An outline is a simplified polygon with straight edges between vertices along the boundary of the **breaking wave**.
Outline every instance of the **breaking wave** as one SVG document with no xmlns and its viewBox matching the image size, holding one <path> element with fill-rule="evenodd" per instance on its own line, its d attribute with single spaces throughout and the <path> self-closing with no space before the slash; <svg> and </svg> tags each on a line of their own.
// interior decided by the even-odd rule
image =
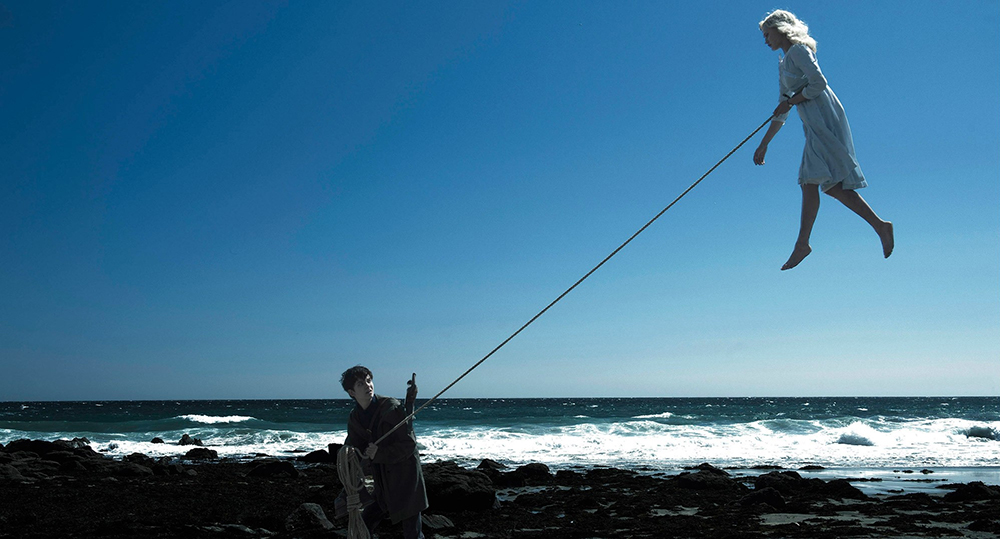
<svg viewBox="0 0 1000 539">
<path fill-rule="evenodd" d="M 196 423 L 211 424 L 234 423 L 239 423 L 257 419 L 249 416 L 229 415 L 231 416 L 214 416 L 206 415 L 190 414 L 177 417 L 180 419 L 185 419 Z"/>
</svg>

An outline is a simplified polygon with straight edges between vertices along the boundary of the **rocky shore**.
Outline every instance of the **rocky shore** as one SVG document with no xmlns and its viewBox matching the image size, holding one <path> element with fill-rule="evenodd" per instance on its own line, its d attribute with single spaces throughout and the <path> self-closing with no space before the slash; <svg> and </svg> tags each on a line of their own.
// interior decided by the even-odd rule
<svg viewBox="0 0 1000 539">
<path fill-rule="evenodd" d="M 965 537 L 1000 538 L 1000 487 L 978 483 L 941 485 L 933 494 L 917 493 L 871 497 L 844 480 L 805 479 L 794 470 L 777 470 L 740 478 L 706 463 L 676 475 L 645 474 L 610 468 L 550 471 L 544 464 L 530 464 L 512 470 L 486 459 L 475 470 L 446 461 L 423 465 L 431 507 L 425 514 L 425 535 L 429 538 L 576 538 L 693 537 L 716 538 Z M 0 447 L 0 538 L 95 537 L 134 538 L 302 538 L 346 536 L 347 519 L 335 515 L 336 498 L 342 492 L 335 468 L 335 447 L 310 453 L 292 461 L 261 456 L 251 460 L 219 459 L 215 452 L 188 439 L 191 448 L 178 447 L 177 458 L 152 458 L 138 453 L 116 460 L 94 451 L 85 439 L 55 441 L 17 440 Z M 389 525 L 377 533 L 383 539 L 402 537 L 398 530 Z"/>
</svg>

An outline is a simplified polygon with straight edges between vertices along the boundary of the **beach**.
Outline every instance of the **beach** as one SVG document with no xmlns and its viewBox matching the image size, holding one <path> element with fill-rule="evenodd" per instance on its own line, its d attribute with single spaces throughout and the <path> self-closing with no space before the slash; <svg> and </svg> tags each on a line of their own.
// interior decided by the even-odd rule
<svg viewBox="0 0 1000 539">
<path fill-rule="evenodd" d="M 753 470 L 720 469 L 706 463 L 673 474 L 595 466 L 577 466 L 554 471 L 539 462 L 511 468 L 486 458 L 474 468 L 447 461 L 423 463 L 431 506 L 425 513 L 424 532 L 428 538 L 767 537 L 1000 537 L 1000 486 L 979 481 L 951 482 L 953 478 L 995 477 L 996 469 L 950 471 L 937 478 L 935 470 L 886 470 L 863 477 L 835 477 L 843 472 L 814 467 L 805 470 L 765 467 Z M 0 453 L 0 538 L 82 537 L 345 537 L 348 519 L 335 516 L 335 501 L 341 490 L 332 453 L 321 449 L 293 458 L 219 458 L 210 448 L 173 446 L 179 456 L 156 458 L 136 453 L 119 459 L 98 453 L 84 439 L 56 441 L 10 441 Z M 378 538 L 396 538 L 402 535 L 391 525 L 378 530 Z M 303 508 L 318 508 L 325 519 L 303 518 Z"/>
<path fill-rule="evenodd" d="M 997 537 L 1000 515 L 1000 421 L 996 421 L 1000 400 L 994 397 L 832 398 L 640 398 L 440 399 L 422 412 L 414 423 L 431 506 L 426 513 L 425 535 L 437 538 L 512 537 Z M 321 400 L 0 402 L 0 538 L 49 537 L 331 537 L 344 534 L 347 519 L 336 516 L 334 501 L 342 491 L 329 447 L 344 442 L 346 418 L 355 404 L 347 399 Z M 401 537 L 392 526 L 378 530 L 380 537 Z"/>
</svg>

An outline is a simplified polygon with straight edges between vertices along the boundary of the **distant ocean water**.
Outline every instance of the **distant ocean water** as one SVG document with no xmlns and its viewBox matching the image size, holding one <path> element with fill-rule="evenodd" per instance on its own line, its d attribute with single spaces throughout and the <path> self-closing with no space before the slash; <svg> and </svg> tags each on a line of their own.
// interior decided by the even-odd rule
<svg viewBox="0 0 1000 539">
<path fill-rule="evenodd" d="M 487 457 L 512 466 L 537 461 L 555 468 L 603 465 L 632 469 L 670 471 L 707 461 L 718 467 L 747 468 L 766 464 L 795 468 L 807 465 L 846 468 L 1000 467 L 1000 397 L 953 397 L 885 398 L 843 397 L 839 398 L 554 398 L 532 399 L 445 399 L 436 401 L 418 415 L 415 427 L 424 461 L 453 460 L 472 465 Z M 139 452 L 152 456 L 175 456 L 187 450 L 174 444 L 187 433 L 227 457 L 251 457 L 256 454 L 291 456 L 343 442 L 347 417 L 354 404 L 346 400 L 253 400 L 58 402 L 0 402 L 0 444 L 21 438 L 54 440 L 87 437 L 95 450 L 117 457 Z M 151 444 L 153 437 L 162 438 L 167 444 Z"/>
</svg>

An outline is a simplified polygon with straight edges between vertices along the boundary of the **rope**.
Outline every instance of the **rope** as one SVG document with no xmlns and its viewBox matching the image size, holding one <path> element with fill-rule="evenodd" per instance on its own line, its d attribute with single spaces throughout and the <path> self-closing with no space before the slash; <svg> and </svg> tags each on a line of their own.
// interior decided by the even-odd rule
<svg viewBox="0 0 1000 539">
<path fill-rule="evenodd" d="M 362 518 L 361 513 L 363 506 L 360 500 L 359 490 L 364 488 L 364 473 L 358 457 L 358 452 L 355 448 L 345 445 L 339 451 L 337 457 L 337 466 L 339 479 L 344 486 L 347 497 L 348 521 L 348 539 L 369 539 L 370 537 L 367 527 Z"/>
<path fill-rule="evenodd" d="M 499 350 L 573 290 L 614 256 L 667 211 L 741 147 L 772 120 L 773 114 L 697 180 L 693 183 L 657 214 L 593 268 L 512 334 L 447 386 L 405 418 L 374 442 L 377 445 L 396 430 L 408 422 L 427 406 L 456 384 Z"/>
</svg>

